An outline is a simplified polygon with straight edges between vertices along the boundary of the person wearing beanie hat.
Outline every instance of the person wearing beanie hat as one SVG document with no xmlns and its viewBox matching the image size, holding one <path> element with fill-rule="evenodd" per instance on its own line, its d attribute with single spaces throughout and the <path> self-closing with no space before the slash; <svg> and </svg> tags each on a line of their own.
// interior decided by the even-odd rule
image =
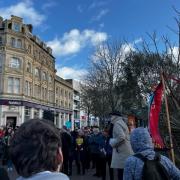
<svg viewBox="0 0 180 180">
<path fill-rule="evenodd" d="M 132 147 L 131 149 L 129 134 L 129 130 L 120 113 L 116 111 L 117 112 L 114 112 L 110 113 L 111 118 L 111 122 L 113 125 L 113 138 L 111 138 L 109 142 L 113 149 L 111 165 L 111 168 L 116 169 L 117 169 L 118 173 L 118 180 L 122 180 L 123 178 L 123 171 L 126 159 L 127 159 L 129 155 L 133 154 Z"/>
<path fill-rule="evenodd" d="M 133 150 L 135 154 L 141 154 L 141 155 L 149 160 L 153 160 L 155 157 L 156 153 L 155 153 L 151 137 L 147 129 L 147 128 L 140 127 L 135 129 L 134 129 L 131 134 L 130 139 L 131 145 Z M 126 180 L 140 180 L 142 179 L 142 175 L 144 163 L 142 160 L 135 156 L 130 156 L 126 161 L 124 171 L 124 175 L 123 179 Z M 169 175 L 169 179 L 175 180 L 179 180 L 180 178 L 180 170 L 178 170 L 172 162 L 166 157 L 162 155 L 160 155 L 160 165 L 161 163 Z"/>
</svg>

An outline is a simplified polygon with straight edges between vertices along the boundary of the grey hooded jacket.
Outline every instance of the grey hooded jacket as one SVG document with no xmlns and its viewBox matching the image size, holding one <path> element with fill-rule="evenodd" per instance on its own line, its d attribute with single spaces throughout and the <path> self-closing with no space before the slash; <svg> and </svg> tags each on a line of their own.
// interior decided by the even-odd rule
<svg viewBox="0 0 180 180">
<path fill-rule="evenodd" d="M 154 159 L 155 153 L 154 149 L 153 151 L 153 146 L 151 138 L 147 129 L 145 128 L 140 127 L 133 130 L 130 139 L 132 148 L 135 154 L 136 153 L 140 153 L 144 156 L 150 160 Z M 133 156 L 130 156 L 126 161 L 124 171 L 124 175 L 123 179 L 126 180 L 141 180 L 142 175 L 142 171 L 144 163 L 144 162 L 140 160 L 140 159 Z M 164 166 L 167 171 L 169 175 L 172 180 L 180 180 L 180 170 L 166 157 L 161 155 L 161 158 L 160 163 Z"/>
<path fill-rule="evenodd" d="M 18 180 L 69 180 L 69 179 L 65 174 L 56 172 L 44 171 L 45 172 L 41 172 L 34 175 L 28 178 L 20 177 L 16 179 Z"/>
</svg>

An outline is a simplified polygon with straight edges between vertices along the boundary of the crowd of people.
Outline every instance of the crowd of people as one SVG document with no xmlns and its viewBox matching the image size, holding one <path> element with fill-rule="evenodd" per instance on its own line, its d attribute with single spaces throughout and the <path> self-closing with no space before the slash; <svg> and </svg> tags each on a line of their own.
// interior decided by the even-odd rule
<svg viewBox="0 0 180 180">
<path fill-rule="evenodd" d="M 108 179 L 111 180 L 141 180 L 144 176 L 145 178 L 144 167 L 147 161 L 155 163 L 157 154 L 154 150 L 152 140 L 147 129 L 142 127 L 134 129 L 131 134 L 127 126 L 119 112 L 110 113 L 111 121 L 110 125 L 100 130 L 98 126 L 90 127 L 85 127 L 81 129 L 76 129 L 71 131 L 64 126 L 62 129 L 58 129 L 49 121 L 36 119 L 30 120 L 24 123 L 18 128 L 15 129 L 9 128 L 0 129 L 0 156 L 3 164 L 8 166 L 7 171 L 12 171 L 12 162 L 14 165 L 19 176 L 18 180 L 38 180 L 42 179 L 61 180 L 68 180 L 70 176 L 75 174 L 84 175 L 91 169 L 95 169 L 95 174 L 92 175 L 98 177 L 104 180 Z M 159 154 L 157 162 L 163 166 L 168 175 L 169 179 L 178 180 L 180 179 L 180 170 L 166 157 Z M 106 176 L 106 170 L 109 169 L 109 177 Z M 77 166 L 74 172 L 73 163 Z M 154 175 L 154 180 L 155 178 L 159 175 Z M 151 179 L 153 180 L 153 178 L 150 174 Z"/>
<path fill-rule="evenodd" d="M 63 169 L 62 169 L 64 173 L 70 176 L 74 173 L 84 175 L 88 169 L 90 169 L 95 168 L 95 172 L 94 176 L 101 177 L 105 180 L 106 178 L 106 164 L 108 164 L 109 168 L 110 180 L 113 180 L 113 169 L 109 166 L 111 165 L 112 153 L 112 148 L 109 143 L 110 137 L 111 137 L 109 128 L 105 128 L 101 132 L 98 127 L 96 127 L 88 128 L 88 127 L 70 132 L 68 130 L 66 127 L 63 127 L 61 131 L 62 143 L 63 144 L 62 149 L 63 154 L 64 158 Z M 72 165 L 73 161 L 75 162 L 76 166 L 76 172 L 72 172 Z"/>
</svg>

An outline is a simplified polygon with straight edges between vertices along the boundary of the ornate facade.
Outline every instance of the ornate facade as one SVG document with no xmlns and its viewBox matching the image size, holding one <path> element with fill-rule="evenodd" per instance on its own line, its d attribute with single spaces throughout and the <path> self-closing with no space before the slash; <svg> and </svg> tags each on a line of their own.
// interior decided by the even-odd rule
<svg viewBox="0 0 180 180">
<path fill-rule="evenodd" d="M 72 85 L 66 82 L 64 86 L 63 80 L 59 81 L 57 79 L 55 67 L 55 59 L 52 53 L 52 49 L 49 47 L 36 36 L 32 34 L 33 26 L 27 24 L 23 24 L 23 19 L 12 15 L 10 20 L 3 20 L 0 16 L 0 125 L 6 125 L 10 124 L 13 126 L 18 126 L 25 121 L 31 118 L 43 118 L 46 111 L 56 115 L 56 119 L 55 123 L 59 126 L 66 122 L 60 123 L 61 119 L 65 119 L 69 120 L 71 118 L 72 110 L 72 104 L 71 99 L 66 100 L 64 99 L 61 105 L 62 100 L 56 98 L 56 91 L 57 87 L 64 90 L 70 95 L 72 92 Z"/>
</svg>

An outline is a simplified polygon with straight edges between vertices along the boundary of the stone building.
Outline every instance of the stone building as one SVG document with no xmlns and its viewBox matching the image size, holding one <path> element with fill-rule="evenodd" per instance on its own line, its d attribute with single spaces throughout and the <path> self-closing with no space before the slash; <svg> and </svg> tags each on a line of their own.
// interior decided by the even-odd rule
<svg viewBox="0 0 180 180">
<path fill-rule="evenodd" d="M 73 90 L 73 110 L 72 123 L 72 127 L 75 128 L 81 128 L 87 126 L 87 113 L 82 109 L 81 104 L 81 93 L 80 82 L 77 81 L 72 79 L 68 79 L 65 81 L 67 81 L 72 84 Z"/>
<path fill-rule="evenodd" d="M 55 105 L 56 109 L 55 122 L 58 127 L 62 127 L 63 125 L 70 126 L 69 128 L 71 128 L 73 124 L 72 118 L 73 110 L 73 88 L 72 84 L 71 84 L 65 80 L 57 76 L 55 78 Z"/>
<path fill-rule="evenodd" d="M 48 46 L 36 36 L 32 34 L 33 26 L 29 24 L 24 24 L 22 18 L 14 16 L 11 16 L 12 19 L 4 20 L 0 16 L 0 125 L 5 125 L 18 126 L 25 121 L 31 118 L 40 118 L 44 117 L 45 113 L 50 112 L 54 115 L 56 113 L 56 121 L 62 117 L 63 119 L 61 112 L 68 116 L 72 113 L 72 103 L 69 99 L 66 101 L 64 100 L 65 105 L 59 104 L 60 99 L 56 99 L 55 93 L 56 87 L 60 88 L 62 84 L 62 89 L 69 87 L 68 93 L 71 93 L 72 89 L 71 85 L 64 85 L 63 80 L 59 81 L 56 75 L 55 64 L 55 59 L 52 53 L 52 49 Z M 62 123 L 56 122 L 59 126 Z M 55 103 L 58 102 L 58 105 Z"/>
</svg>

